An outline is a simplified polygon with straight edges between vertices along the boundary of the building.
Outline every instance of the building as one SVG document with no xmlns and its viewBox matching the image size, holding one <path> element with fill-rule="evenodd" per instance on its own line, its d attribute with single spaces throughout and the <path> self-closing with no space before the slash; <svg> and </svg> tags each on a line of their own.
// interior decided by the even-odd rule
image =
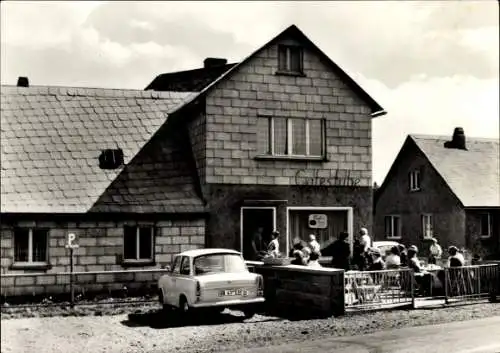
<svg viewBox="0 0 500 353">
<path fill-rule="evenodd" d="M 209 58 L 201 70 L 160 75 L 143 91 L 87 89 L 52 87 L 2 87 L 2 273 L 17 271 L 67 271 L 69 260 L 65 246 L 67 233 L 77 233 L 79 248 L 76 255 L 77 271 L 115 271 L 134 266 L 151 269 L 171 260 L 172 254 L 194 247 L 225 247 L 241 250 L 250 259 L 251 242 L 256 231 L 261 229 L 264 240 L 273 228 L 281 231 L 280 243 L 283 251 L 289 247 L 292 237 L 315 233 L 324 244 L 346 229 L 351 234 L 362 226 L 372 228 L 372 200 L 371 119 L 386 113 L 381 106 L 332 61 L 295 26 L 291 26 L 239 63 L 227 65 L 224 60 Z"/>
<path fill-rule="evenodd" d="M 500 258 L 500 188 L 499 139 L 491 139 L 466 137 L 462 128 L 455 128 L 453 136 L 412 135 L 408 136 L 381 186 L 376 192 L 374 226 L 376 239 L 395 239 L 403 243 L 416 245 L 426 253 L 430 244 L 429 239 L 435 236 L 444 247 L 453 245 L 466 249 L 470 255 L 476 254 L 486 258 Z"/>
</svg>

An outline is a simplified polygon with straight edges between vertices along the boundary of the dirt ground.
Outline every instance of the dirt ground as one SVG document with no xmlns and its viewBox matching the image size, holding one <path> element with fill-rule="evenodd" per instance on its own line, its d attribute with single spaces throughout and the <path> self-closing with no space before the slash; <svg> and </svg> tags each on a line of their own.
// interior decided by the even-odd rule
<svg viewBox="0 0 500 353">
<path fill-rule="evenodd" d="M 156 308 L 149 306 L 130 308 L 128 313 L 116 315 L 82 316 L 69 316 L 14 318 L 2 312 L 1 329 L 1 353 L 59 352 L 63 353 L 96 352 L 120 353 L 147 352 L 151 353 L 162 352 L 230 352 L 237 349 L 264 346 L 275 343 L 302 341 L 335 336 L 358 335 L 388 329 L 465 320 L 495 316 L 500 316 L 500 304 L 483 303 L 468 306 L 410 310 L 399 310 L 358 314 L 337 318 L 293 321 L 259 315 L 244 321 L 239 312 L 226 312 L 218 316 L 204 317 L 182 322 L 173 316 L 167 318 Z"/>
</svg>

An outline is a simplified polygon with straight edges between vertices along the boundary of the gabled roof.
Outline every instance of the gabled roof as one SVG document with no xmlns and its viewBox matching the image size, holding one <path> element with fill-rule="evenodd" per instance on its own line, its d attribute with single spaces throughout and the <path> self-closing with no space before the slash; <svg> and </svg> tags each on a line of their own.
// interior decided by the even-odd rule
<svg viewBox="0 0 500 353">
<path fill-rule="evenodd" d="M 1 213 L 78 213 L 87 212 L 124 169 L 104 170 L 99 167 L 98 157 L 104 148 L 120 148 L 124 151 L 125 167 L 132 160 L 167 120 L 168 116 L 181 107 L 193 94 L 189 93 L 59 87 L 25 87 L 1 86 Z"/>
<path fill-rule="evenodd" d="M 444 147 L 444 143 L 451 140 L 451 136 L 419 135 L 410 135 L 410 137 L 425 155 L 453 192 L 465 207 L 500 207 L 500 168 L 499 139 L 492 139 L 467 137 L 466 142 L 467 150 Z"/>
<path fill-rule="evenodd" d="M 219 77 L 225 72 L 237 64 L 234 63 L 211 67 L 207 67 L 191 70 L 160 74 L 145 88 L 146 90 L 165 91 L 180 91 L 199 92 Z"/>
<path fill-rule="evenodd" d="M 201 90 L 197 97 L 193 98 L 193 100 L 203 97 L 213 89 L 220 82 L 228 78 L 242 66 L 244 65 L 259 52 L 272 45 L 282 38 L 287 37 L 294 37 L 303 42 L 314 51 L 316 51 L 323 61 L 329 65 L 334 72 L 339 76 L 341 80 L 371 108 L 373 117 L 381 116 L 386 114 L 383 108 L 360 86 L 344 71 L 336 64 L 318 47 L 295 25 L 291 25 L 275 37 L 247 57 L 224 72 Z"/>
<path fill-rule="evenodd" d="M 500 207 L 500 170 L 499 139 L 466 137 L 466 150 L 454 148 L 445 148 L 444 143 L 451 140 L 451 136 L 425 135 L 413 135 L 408 135 L 380 188 L 375 193 L 375 203 L 391 181 L 391 177 L 395 172 L 403 156 L 403 152 L 412 146 L 418 149 L 423 155 L 464 207 Z"/>
</svg>

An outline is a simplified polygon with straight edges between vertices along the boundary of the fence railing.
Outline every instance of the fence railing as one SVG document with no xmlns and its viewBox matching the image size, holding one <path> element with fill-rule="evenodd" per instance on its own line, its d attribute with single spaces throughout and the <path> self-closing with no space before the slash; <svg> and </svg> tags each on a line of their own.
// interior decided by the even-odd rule
<svg viewBox="0 0 500 353">
<path fill-rule="evenodd" d="M 479 299 L 485 299 L 496 293 L 498 289 L 499 265 L 495 264 L 486 264 L 484 265 L 477 265 L 462 267 L 451 267 L 445 269 L 445 298 L 447 303 L 451 301 L 471 301 Z"/>
<path fill-rule="evenodd" d="M 385 307 L 391 307 L 411 305 L 413 301 L 413 295 L 414 291 L 412 270 L 407 269 L 397 269 L 393 270 L 371 271 L 349 271 L 345 273 L 344 281 L 345 283 L 345 299 L 346 309 L 355 308 L 373 309 Z"/>
</svg>

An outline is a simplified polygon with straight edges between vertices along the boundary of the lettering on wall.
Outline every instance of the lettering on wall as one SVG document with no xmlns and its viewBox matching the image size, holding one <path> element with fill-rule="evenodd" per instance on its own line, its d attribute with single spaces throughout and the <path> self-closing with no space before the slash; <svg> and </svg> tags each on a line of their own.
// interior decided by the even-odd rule
<svg viewBox="0 0 500 353">
<path fill-rule="evenodd" d="M 306 169 L 302 169 L 297 171 L 295 175 L 295 184 L 302 186 L 329 186 L 344 187 L 357 188 L 362 180 L 356 177 L 352 176 L 350 170 L 344 171 L 340 171 L 337 169 L 334 177 L 323 177 L 319 176 L 320 170 L 309 171 L 309 173 Z"/>
</svg>

